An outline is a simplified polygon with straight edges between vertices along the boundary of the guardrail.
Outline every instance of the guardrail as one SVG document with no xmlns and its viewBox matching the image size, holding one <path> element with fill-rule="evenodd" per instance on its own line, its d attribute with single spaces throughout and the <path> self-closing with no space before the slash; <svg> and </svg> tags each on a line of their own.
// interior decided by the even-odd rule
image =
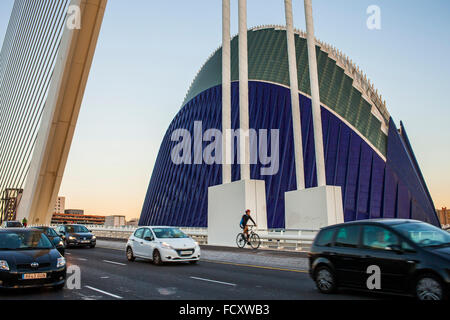
<svg viewBox="0 0 450 320">
<path fill-rule="evenodd" d="M 314 230 L 268 229 L 270 230 L 256 230 L 261 239 L 261 247 L 280 250 L 287 250 L 304 251 L 309 249 L 315 236 L 318 232 Z M 123 240 L 127 240 L 135 231 L 138 227 L 125 226 L 127 227 L 113 227 L 93 225 L 86 225 L 87 228 L 95 233 L 98 238 Z M 195 240 L 202 245 L 207 245 L 207 240 L 208 236 L 207 232 L 207 228 L 198 228 L 180 227 L 180 229 Z M 52 227 L 56 227 L 54 224 Z"/>
</svg>

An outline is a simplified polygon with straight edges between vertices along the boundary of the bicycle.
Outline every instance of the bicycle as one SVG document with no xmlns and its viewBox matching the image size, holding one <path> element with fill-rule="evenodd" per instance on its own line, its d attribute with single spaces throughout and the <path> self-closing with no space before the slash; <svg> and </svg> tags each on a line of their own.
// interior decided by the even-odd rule
<svg viewBox="0 0 450 320">
<path fill-rule="evenodd" d="M 240 248 L 244 248 L 247 243 L 254 249 L 258 249 L 261 245 L 261 241 L 259 235 L 252 230 L 256 226 L 250 225 L 249 226 L 249 238 L 248 242 L 244 233 L 240 233 L 237 235 L 236 242 L 238 247 Z"/>
</svg>

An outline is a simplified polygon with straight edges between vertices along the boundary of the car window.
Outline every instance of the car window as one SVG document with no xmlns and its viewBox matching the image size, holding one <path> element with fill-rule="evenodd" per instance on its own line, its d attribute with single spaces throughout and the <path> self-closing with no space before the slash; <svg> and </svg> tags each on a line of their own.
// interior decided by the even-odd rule
<svg viewBox="0 0 450 320">
<path fill-rule="evenodd" d="M 382 227 L 376 226 L 364 226 L 363 231 L 363 247 L 371 249 L 384 250 L 388 249 L 393 245 L 398 245 L 400 244 L 398 236 L 386 229 Z"/>
<path fill-rule="evenodd" d="M 134 234 L 135 237 L 142 239 L 143 237 L 144 228 L 143 230 L 142 228 L 137 230 L 136 231 Z"/>
<path fill-rule="evenodd" d="M 416 223 L 406 223 L 400 224 L 393 226 L 394 229 L 403 235 L 408 238 L 416 244 L 422 247 L 433 247 L 448 246 L 450 243 L 450 234 L 447 232 L 434 226 L 428 224 L 426 223 L 418 222 Z"/>
<path fill-rule="evenodd" d="M 336 229 L 332 228 L 334 229 L 329 229 L 323 230 L 319 233 L 315 241 L 315 244 L 318 246 L 331 246 L 333 241 L 333 236 L 336 230 Z"/>
<path fill-rule="evenodd" d="M 342 247 L 346 247 L 355 248 L 358 246 L 359 240 L 359 233 L 360 227 L 358 226 L 346 226 L 340 228 L 337 233 L 335 242 L 335 246 Z"/>
<path fill-rule="evenodd" d="M 145 229 L 144 234 L 143 232 L 143 237 L 144 239 L 148 237 L 153 238 L 153 235 L 150 229 Z"/>
</svg>

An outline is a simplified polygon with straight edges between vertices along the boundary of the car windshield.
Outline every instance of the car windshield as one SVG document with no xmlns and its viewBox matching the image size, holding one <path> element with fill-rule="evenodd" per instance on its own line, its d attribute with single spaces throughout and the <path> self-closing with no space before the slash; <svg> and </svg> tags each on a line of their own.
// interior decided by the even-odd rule
<svg viewBox="0 0 450 320">
<path fill-rule="evenodd" d="M 417 244 L 422 247 L 438 247 L 450 245 L 450 234 L 441 229 L 431 225 L 424 223 L 405 223 L 401 224 L 392 226 L 392 227 L 411 240 Z"/>
<path fill-rule="evenodd" d="M 51 228 L 38 228 L 40 227 L 36 228 L 37 229 L 42 230 L 47 236 L 54 237 L 58 237 L 58 234 Z"/>
<path fill-rule="evenodd" d="M 18 228 L 23 227 L 21 223 L 19 222 L 7 222 L 7 227 L 12 228 L 16 228 L 14 227 Z"/>
<path fill-rule="evenodd" d="M 53 246 L 49 239 L 40 231 L 19 231 L 15 232 L 4 232 L 0 233 L 0 250 L 27 250 L 48 249 L 52 249 Z"/>
<path fill-rule="evenodd" d="M 188 236 L 179 229 L 177 228 L 153 228 L 153 230 L 157 238 L 163 239 L 172 238 L 188 238 Z"/>
<path fill-rule="evenodd" d="M 89 231 L 86 227 L 82 226 L 66 226 L 66 231 L 69 233 L 89 233 Z"/>
</svg>

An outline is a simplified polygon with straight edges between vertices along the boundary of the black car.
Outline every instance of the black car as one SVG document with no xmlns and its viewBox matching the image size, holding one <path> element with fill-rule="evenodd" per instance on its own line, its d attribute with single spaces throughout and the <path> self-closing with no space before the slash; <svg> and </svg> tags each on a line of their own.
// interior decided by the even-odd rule
<svg viewBox="0 0 450 320">
<path fill-rule="evenodd" d="M 57 249 L 61 254 L 63 257 L 65 254 L 65 245 L 63 240 L 57 233 L 53 228 L 49 227 L 42 226 L 40 227 L 34 227 L 34 229 L 41 230 L 55 245 Z"/>
<path fill-rule="evenodd" d="M 48 287 L 54 287 L 61 290 L 64 287 L 66 279 L 66 262 L 54 245 L 42 231 L 33 229 L 0 229 L 0 288 L 4 289 L 15 288 Z"/>
<path fill-rule="evenodd" d="M 450 286 L 450 234 L 438 228 L 423 222 L 413 220 L 393 219 L 383 220 L 365 220 L 336 225 L 321 229 L 314 241 L 309 256 L 310 274 L 320 291 L 324 293 L 334 292 L 338 287 L 346 287 L 372 291 L 414 295 L 421 300 L 440 300 L 448 298 Z"/>
<path fill-rule="evenodd" d="M 58 234 L 62 236 L 65 242 L 66 247 L 87 247 L 94 248 L 96 245 L 96 236 L 92 234 L 92 232 L 85 227 L 86 226 L 73 224 L 71 225 L 64 225 L 57 227 Z"/>
</svg>

